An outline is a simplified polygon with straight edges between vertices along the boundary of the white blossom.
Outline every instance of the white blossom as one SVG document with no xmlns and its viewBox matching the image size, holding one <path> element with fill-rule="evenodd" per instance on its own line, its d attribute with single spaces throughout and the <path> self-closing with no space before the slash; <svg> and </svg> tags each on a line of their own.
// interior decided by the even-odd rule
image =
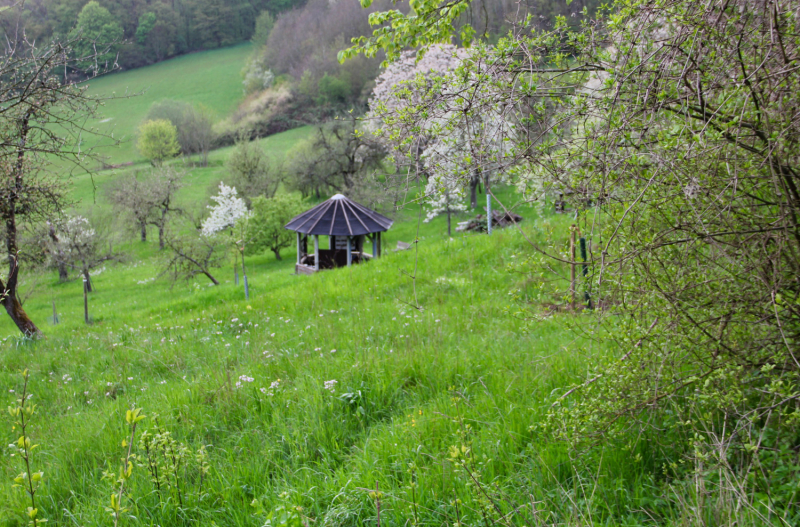
<svg viewBox="0 0 800 527">
<path fill-rule="evenodd" d="M 204 220 L 201 227 L 201 231 L 204 236 L 212 236 L 226 229 L 233 227 L 239 219 L 243 218 L 249 215 L 245 201 L 239 197 L 235 187 L 230 187 L 221 182 L 219 188 L 219 194 L 210 198 L 217 203 L 208 207 L 211 211 L 209 217 Z"/>
</svg>

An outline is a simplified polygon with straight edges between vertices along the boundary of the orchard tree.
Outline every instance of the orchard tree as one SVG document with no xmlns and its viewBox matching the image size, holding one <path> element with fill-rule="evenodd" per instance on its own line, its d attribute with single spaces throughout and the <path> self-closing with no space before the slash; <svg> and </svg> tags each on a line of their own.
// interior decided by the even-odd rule
<svg viewBox="0 0 800 527">
<path fill-rule="evenodd" d="M 19 230 L 22 222 L 45 221 L 57 215 L 70 203 L 66 196 L 63 164 L 71 164 L 85 168 L 89 160 L 96 158 L 91 148 L 87 149 L 82 143 L 88 135 L 99 135 L 84 124 L 96 115 L 99 99 L 86 94 L 86 88 L 63 81 L 63 72 L 75 63 L 72 58 L 72 41 L 38 46 L 26 41 L 23 37 L 5 45 L 0 53 L 0 119 L 0 171 L 3 177 L 0 186 L 0 217 L 3 223 L 9 274 L 0 282 L 1 302 L 13 321 L 24 335 L 35 338 L 41 336 L 41 331 L 29 317 L 18 300 L 17 290 L 20 270 L 19 252 L 27 249 L 20 246 Z M 108 49 L 98 47 L 96 52 L 78 58 L 89 61 L 94 55 L 105 53 Z M 116 144 L 114 140 L 108 138 L 97 142 L 101 146 Z M 63 162 L 56 172 L 53 168 L 56 159 Z"/>
<path fill-rule="evenodd" d="M 53 258 L 63 258 L 65 264 L 78 270 L 86 284 L 87 292 L 93 292 L 94 288 L 91 279 L 91 271 L 103 263 L 115 258 L 113 250 L 105 245 L 104 241 L 92 226 L 87 218 L 80 216 L 68 216 L 56 226 L 56 237 L 52 243 L 51 254 Z"/>
<path fill-rule="evenodd" d="M 129 215 L 140 235 L 140 241 L 147 242 L 147 226 L 150 220 L 155 204 L 155 198 L 151 181 L 137 171 L 127 177 L 119 177 L 107 187 L 107 195 L 109 200 L 119 211 Z"/>
<path fill-rule="evenodd" d="M 220 236 L 206 236 L 201 233 L 201 225 L 191 213 L 186 212 L 174 217 L 165 235 L 165 245 L 168 249 L 164 261 L 162 275 L 166 274 L 170 276 L 173 282 L 180 280 L 190 280 L 200 275 L 206 276 L 214 286 L 220 283 L 211 272 L 221 267 L 226 259 L 227 245 Z"/>
<path fill-rule="evenodd" d="M 272 199 L 283 179 L 281 165 L 272 161 L 263 149 L 254 142 L 248 140 L 247 136 L 241 135 L 238 140 L 234 149 L 226 163 L 230 176 L 229 182 L 237 189 L 248 206 L 252 205 L 252 200 L 260 195 Z"/>
<path fill-rule="evenodd" d="M 139 135 L 137 145 L 141 154 L 150 161 L 153 166 L 159 167 L 166 160 L 176 156 L 180 151 L 180 146 L 177 140 L 178 135 L 176 127 L 168 120 L 164 119 L 146 120 L 139 128 Z"/>
<path fill-rule="evenodd" d="M 270 198 L 260 196 L 253 201 L 252 210 L 252 216 L 249 220 L 249 227 L 251 234 L 250 246 L 253 251 L 258 252 L 269 250 L 273 252 L 277 260 L 281 260 L 280 250 L 290 246 L 294 240 L 294 234 L 283 227 L 292 219 L 304 211 L 305 205 L 302 199 L 294 194 L 282 193 Z"/>
<path fill-rule="evenodd" d="M 164 119 L 170 121 L 176 129 L 178 143 L 182 154 L 188 158 L 196 154 L 200 156 L 202 166 L 208 166 L 208 153 L 211 148 L 214 136 L 212 128 L 213 118 L 210 110 L 202 106 L 196 106 L 186 102 L 171 100 L 163 100 L 153 104 L 148 112 L 146 120 L 159 120 Z"/>
<path fill-rule="evenodd" d="M 154 169 L 147 183 L 148 188 L 146 192 L 150 196 L 152 207 L 148 222 L 158 229 L 159 243 L 159 249 L 163 250 L 165 246 L 165 232 L 170 215 L 183 212 L 181 208 L 177 207 L 174 202 L 177 191 L 183 186 L 184 172 L 163 166 Z"/>
<path fill-rule="evenodd" d="M 221 182 L 219 186 L 219 194 L 210 198 L 217 204 L 208 206 L 211 212 L 201 225 L 201 235 L 209 238 L 218 237 L 224 231 L 228 231 L 230 236 L 228 240 L 235 252 L 234 265 L 234 272 L 238 279 L 238 256 L 241 254 L 243 274 L 244 272 L 244 252 L 248 239 L 248 220 L 251 214 L 244 199 L 240 198 L 235 187 L 230 187 Z"/>
</svg>

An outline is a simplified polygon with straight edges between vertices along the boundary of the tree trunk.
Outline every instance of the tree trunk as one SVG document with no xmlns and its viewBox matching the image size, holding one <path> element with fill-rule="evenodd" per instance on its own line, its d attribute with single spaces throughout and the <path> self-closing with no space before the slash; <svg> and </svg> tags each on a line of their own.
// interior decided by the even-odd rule
<svg viewBox="0 0 800 527">
<path fill-rule="evenodd" d="M 452 236 L 451 235 L 451 214 L 452 214 L 449 208 L 447 210 L 447 227 L 448 237 Z"/>
<path fill-rule="evenodd" d="M 140 225 L 141 231 L 141 242 L 146 242 L 147 240 L 147 226 L 146 222 L 142 221 Z"/>
<path fill-rule="evenodd" d="M 33 338 L 40 338 L 44 335 L 36 326 L 26 313 L 17 298 L 17 295 L 6 290 L 6 294 L 2 301 L 9 316 L 23 334 L 28 337 Z"/>
<path fill-rule="evenodd" d="M 159 250 L 163 250 L 165 248 L 164 231 L 164 224 L 162 221 L 159 225 Z"/>
<path fill-rule="evenodd" d="M 54 243 L 56 248 L 56 263 L 60 282 L 66 282 L 68 279 L 68 272 L 66 266 L 65 258 L 63 252 L 58 244 L 59 240 L 55 232 L 54 224 L 50 223 L 49 228 L 49 236 Z"/>
<path fill-rule="evenodd" d="M 91 279 L 88 269 L 84 269 L 82 274 L 83 274 L 85 280 L 87 285 L 87 292 L 91 293 L 93 290 Z"/>
<path fill-rule="evenodd" d="M 470 208 L 473 209 L 477 208 L 477 190 L 480 180 L 480 175 L 474 174 L 470 181 Z"/>
<path fill-rule="evenodd" d="M 273 249 L 274 255 L 275 253 L 276 260 L 282 260 L 281 256 L 280 255 L 280 249 Z"/>
<path fill-rule="evenodd" d="M 33 338 L 41 338 L 43 334 L 28 316 L 19 301 L 16 288 L 17 284 L 18 265 L 14 264 L 9 277 L 8 284 L 4 285 L 0 280 L 0 288 L 3 292 L 2 302 L 8 314 L 17 327 L 26 337 Z"/>
<path fill-rule="evenodd" d="M 218 281 L 206 270 L 202 270 L 202 273 L 208 277 L 212 282 L 215 285 L 220 285 Z"/>
</svg>

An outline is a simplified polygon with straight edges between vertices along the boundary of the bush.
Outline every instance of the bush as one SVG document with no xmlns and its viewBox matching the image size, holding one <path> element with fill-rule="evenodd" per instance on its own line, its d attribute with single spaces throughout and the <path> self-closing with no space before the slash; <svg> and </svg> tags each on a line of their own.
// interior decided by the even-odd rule
<svg viewBox="0 0 800 527">
<path fill-rule="evenodd" d="M 180 152 L 180 147 L 177 140 L 177 129 L 169 120 L 163 119 L 145 121 L 139 128 L 139 137 L 137 145 L 141 154 L 146 158 L 155 166 L 160 166 L 165 160 L 175 156 Z"/>
</svg>

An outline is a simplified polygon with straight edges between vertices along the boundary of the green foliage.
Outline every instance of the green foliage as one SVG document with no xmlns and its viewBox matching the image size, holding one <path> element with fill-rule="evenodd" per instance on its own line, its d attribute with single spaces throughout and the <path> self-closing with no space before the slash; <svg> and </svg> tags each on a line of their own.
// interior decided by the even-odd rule
<svg viewBox="0 0 800 527">
<path fill-rule="evenodd" d="M 270 33 L 275 23 L 275 17 L 270 11 L 264 11 L 258 15 L 255 25 L 255 30 L 251 39 L 253 45 L 258 48 L 266 45 Z"/>
<path fill-rule="evenodd" d="M 269 198 L 262 196 L 255 198 L 252 202 L 252 216 L 249 220 L 249 228 L 253 238 L 250 244 L 251 251 L 256 253 L 268 250 L 272 251 L 277 259 L 281 260 L 280 251 L 292 245 L 296 234 L 283 228 L 291 219 L 305 210 L 307 204 L 294 194 L 281 193 Z"/>
<path fill-rule="evenodd" d="M 329 75 L 325 73 L 318 83 L 318 92 L 319 96 L 318 101 L 322 104 L 340 104 L 346 102 L 350 94 L 350 85 L 345 81 L 338 77 Z"/>
<path fill-rule="evenodd" d="M 113 60 L 123 37 L 123 29 L 106 8 L 101 6 L 96 0 L 91 0 L 81 9 L 73 35 L 81 37 L 74 46 L 74 52 L 77 58 L 82 59 L 81 64 L 86 69 L 96 70 L 99 64 Z M 89 61 L 86 57 L 92 57 Z"/>
<path fill-rule="evenodd" d="M 240 137 L 225 163 L 230 176 L 226 180 L 228 184 L 236 188 L 239 194 L 249 206 L 256 197 L 263 196 L 271 199 L 276 193 L 283 178 L 282 167 L 271 160 L 263 148 L 255 142 L 249 140 L 245 137 Z"/>
<path fill-rule="evenodd" d="M 136 38 L 139 44 L 145 44 L 148 35 L 155 27 L 157 18 L 154 12 L 148 12 L 140 15 L 136 31 Z"/>
<path fill-rule="evenodd" d="M 180 151 L 180 146 L 177 140 L 178 135 L 176 127 L 168 120 L 164 119 L 146 120 L 139 128 L 139 134 L 137 145 L 141 154 L 146 158 L 155 166 L 160 166 L 164 161 L 177 155 Z"/>
</svg>

